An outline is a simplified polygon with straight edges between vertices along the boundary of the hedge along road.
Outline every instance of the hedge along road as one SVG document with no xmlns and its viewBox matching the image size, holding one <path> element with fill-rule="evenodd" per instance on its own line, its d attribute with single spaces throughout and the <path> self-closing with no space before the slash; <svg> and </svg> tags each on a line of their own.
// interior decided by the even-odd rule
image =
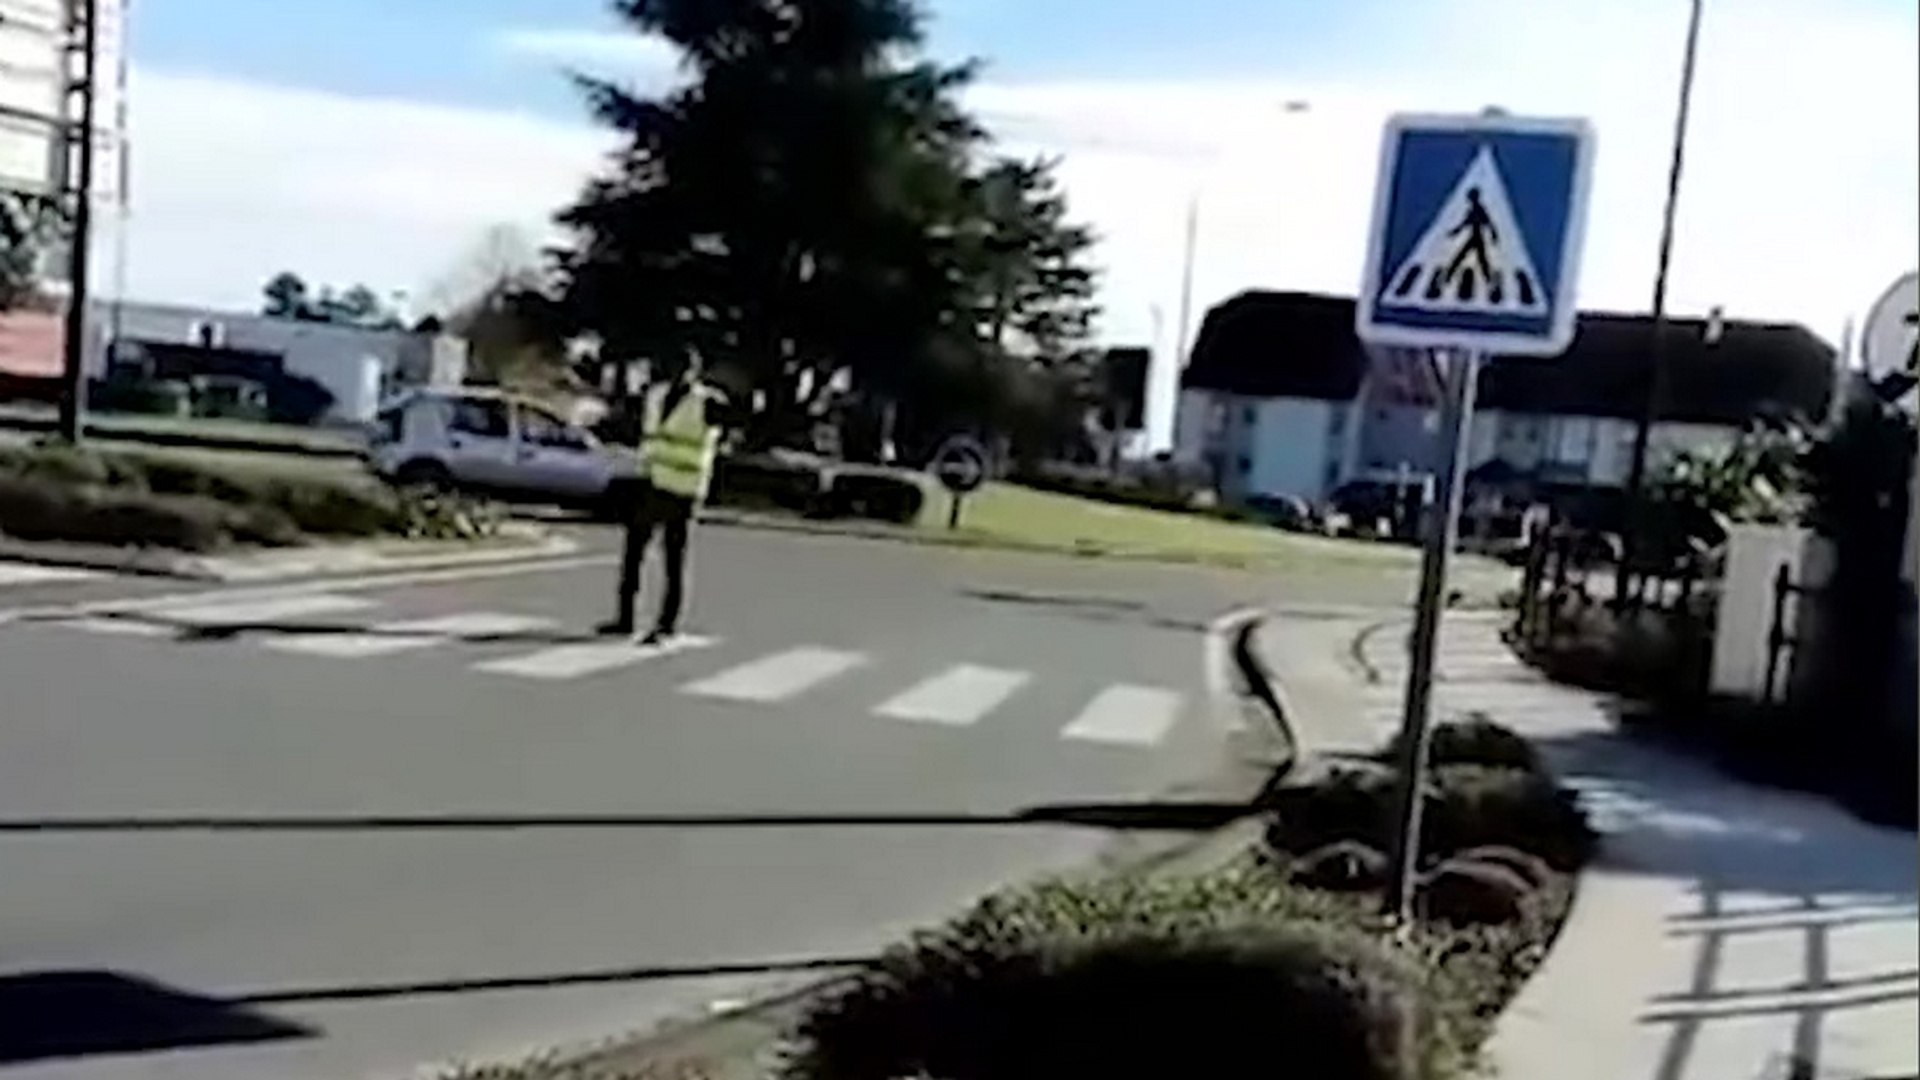
<svg viewBox="0 0 1920 1080">
<path fill-rule="evenodd" d="M 184 1007 L 222 1014 L 172 1066 L 199 1077 L 393 1075 L 429 1058 L 513 1054 L 535 1044 L 593 1038 L 809 974 L 811 963 L 866 953 L 1006 882 L 1083 862 L 1110 838 L 1097 830 L 1008 824 L 1006 815 L 1036 805 L 1146 798 L 1216 767 L 1222 738 L 1204 708 L 1207 619 L 1248 599 L 1259 583 L 1236 574 L 710 528 L 696 542 L 691 646 L 673 655 L 643 655 L 577 639 L 610 603 L 611 568 L 594 558 L 523 573 L 422 576 L 357 587 L 206 591 L 70 620 L 38 619 L 0 625 L 0 682 L 10 689 L 0 728 L 0 819 L 46 830 L 0 833 L 9 900 L 0 913 L 0 997 L 47 1001 L 49 972 L 109 973 L 191 996 Z M 464 821 L 618 815 L 655 827 L 260 833 L 64 833 L 58 823 L 75 817 L 429 815 Z M 32 1077 L 153 1075 L 156 1057 L 101 1055 L 128 987 L 102 978 L 58 983 L 79 1030 L 45 1029 L 38 1047 L 0 1045 Z M 191 1042 L 185 1022 L 149 1042 Z"/>
</svg>

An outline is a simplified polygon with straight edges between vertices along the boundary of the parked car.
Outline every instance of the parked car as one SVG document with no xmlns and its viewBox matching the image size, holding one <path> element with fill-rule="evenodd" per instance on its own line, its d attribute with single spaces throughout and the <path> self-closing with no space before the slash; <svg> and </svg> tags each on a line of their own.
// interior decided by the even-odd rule
<svg viewBox="0 0 1920 1080">
<path fill-rule="evenodd" d="M 378 412 L 370 442 L 369 463 L 376 473 L 393 484 L 467 491 L 512 501 L 550 504 L 600 511 L 613 510 L 640 472 L 639 454 L 628 448 L 610 445 L 541 404 L 498 391 L 472 388 L 435 388 L 410 391 L 389 402 Z"/>
</svg>

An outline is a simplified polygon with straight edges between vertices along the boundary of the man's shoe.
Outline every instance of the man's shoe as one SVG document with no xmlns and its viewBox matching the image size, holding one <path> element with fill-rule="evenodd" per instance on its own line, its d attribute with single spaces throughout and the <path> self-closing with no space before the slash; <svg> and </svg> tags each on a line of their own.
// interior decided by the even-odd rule
<svg viewBox="0 0 1920 1080">
<path fill-rule="evenodd" d="M 660 646 L 670 643 L 676 635 L 675 630 L 663 628 L 655 628 L 640 639 L 640 644 L 648 647 Z"/>
<path fill-rule="evenodd" d="M 604 637 L 629 637 L 633 635 L 634 629 L 631 623 L 627 623 L 616 619 L 600 624 L 595 630 L 596 635 Z"/>
</svg>

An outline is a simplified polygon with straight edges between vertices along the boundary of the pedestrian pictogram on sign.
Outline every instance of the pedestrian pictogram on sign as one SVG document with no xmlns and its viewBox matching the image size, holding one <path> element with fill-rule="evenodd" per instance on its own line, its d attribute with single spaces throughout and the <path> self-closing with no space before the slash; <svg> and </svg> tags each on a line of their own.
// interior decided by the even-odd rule
<svg viewBox="0 0 1920 1080">
<path fill-rule="evenodd" d="M 1395 306 L 1431 311 L 1469 311 L 1540 315 L 1548 312 L 1542 286 L 1517 223 L 1505 185 L 1490 149 L 1483 146 L 1420 240 L 1391 278 L 1390 299 Z"/>
<path fill-rule="evenodd" d="M 1466 349 L 1485 355 L 1557 355 L 1569 345 L 1575 328 L 1575 289 L 1592 152 L 1592 133 L 1584 121 L 1490 116 L 1398 116 L 1389 121 L 1383 142 L 1381 177 L 1357 316 L 1359 337 L 1373 345 Z"/>
</svg>

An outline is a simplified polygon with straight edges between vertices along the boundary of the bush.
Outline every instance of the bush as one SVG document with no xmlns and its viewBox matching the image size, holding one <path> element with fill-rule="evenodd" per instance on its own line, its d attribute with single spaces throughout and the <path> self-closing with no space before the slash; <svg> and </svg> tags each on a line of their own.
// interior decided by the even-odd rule
<svg viewBox="0 0 1920 1080">
<path fill-rule="evenodd" d="M 1522 918 L 1533 892 L 1532 887 L 1516 871 L 1491 863 L 1453 859 L 1442 864 L 1417 882 L 1417 902 L 1422 917 L 1461 926 L 1473 926 L 1511 923 Z"/>
<path fill-rule="evenodd" d="M 925 493 L 920 483 L 907 476 L 876 471 L 836 471 L 829 479 L 825 502 L 826 516 L 857 518 L 906 525 L 917 521 L 925 501 Z"/>
<path fill-rule="evenodd" d="M 824 493 L 821 471 L 815 465 L 789 461 L 770 455 L 723 456 L 717 463 L 712 487 L 712 500 L 715 504 L 748 508 L 778 509 L 796 513 L 806 513 L 814 510 Z"/>
<path fill-rule="evenodd" d="M 1468 764 L 1519 769 L 1530 772 L 1541 772 L 1542 766 L 1540 756 L 1529 740 L 1481 714 L 1475 714 L 1463 721 L 1440 724 L 1431 731 L 1428 753 L 1429 765 Z M 1402 741 L 1397 735 L 1394 742 L 1381 756 L 1386 760 L 1398 762 Z"/>
<path fill-rule="evenodd" d="M 191 460 L 110 453 L 52 445 L 0 451 L 0 529 L 22 538 L 103 543 L 137 543 L 205 551 L 228 541 L 279 547 L 298 543 L 306 535 L 337 537 L 401 536 L 416 539 L 465 540 L 496 535 L 501 518 L 491 505 L 462 497 L 396 492 L 316 477 L 223 471 Z M 205 535 L 209 527 L 221 534 L 216 540 Z"/>
<path fill-rule="evenodd" d="M 1575 800 L 1546 775 L 1510 768 L 1446 763 L 1431 769 L 1422 819 L 1421 853 L 1428 862 L 1440 861 L 1477 847 L 1509 847 L 1536 856 L 1557 870 L 1577 870 L 1591 854 L 1595 838 Z M 1300 854 L 1345 841 L 1357 841 L 1386 851 L 1396 828 L 1395 781 L 1393 771 L 1377 767 L 1343 769 L 1314 787 L 1284 793 L 1267 832 L 1268 843 L 1279 851 Z"/>
<path fill-rule="evenodd" d="M 1291 866 L 1290 881 L 1304 887 L 1333 892 L 1379 892 L 1386 883 L 1390 867 L 1388 857 L 1377 849 L 1357 841 L 1344 841 L 1315 850 L 1297 861 Z"/>
<path fill-rule="evenodd" d="M 1433 770 L 1433 789 L 1423 817 L 1422 850 L 1439 859 L 1482 847 L 1510 847 L 1536 856 L 1558 871 L 1575 871 L 1591 857 L 1596 837 L 1572 794 L 1561 789 L 1550 777 L 1515 769 L 1467 765 L 1445 765 Z"/>
<path fill-rule="evenodd" d="M 1113 1080 L 1250 1075 L 1275 1069 L 1277 1046 L 1296 1075 L 1335 1080 L 1397 1080 L 1441 1074 L 1458 1050 L 1448 1041 L 1429 972 L 1373 935 L 1333 923 L 1261 921 L 1198 926 L 1172 935 L 1126 924 L 1097 927 L 1091 932 L 1029 936 L 1017 924 L 994 927 L 982 937 L 978 921 L 893 952 L 853 987 L 817 1006 L 802 1025 L 800 1047 L 783 1074 L 790 1080 L 891 1080 L 908 1075 L 955 1080 L 1011 1080 L 1086 1076 Z"/>
<path fill-rule="evenodd" d="M 0 532 L 24 540 L 162 547 L 197 552 L 215 551 L 227 542 L 228 509 L 208 500 L 153 495 L 145 492 L 81 489 L 42 477 L 0 474 Z"/>
<path fill-rule="evenodd" d="M 178 380 L 157 380 L 141 378 L 111 378 L 89 383 L 88 403 L 99 411 L 175 417 L 186 417 L 192 413 L 192 389 L 186 382 Z"/>
</svg>

